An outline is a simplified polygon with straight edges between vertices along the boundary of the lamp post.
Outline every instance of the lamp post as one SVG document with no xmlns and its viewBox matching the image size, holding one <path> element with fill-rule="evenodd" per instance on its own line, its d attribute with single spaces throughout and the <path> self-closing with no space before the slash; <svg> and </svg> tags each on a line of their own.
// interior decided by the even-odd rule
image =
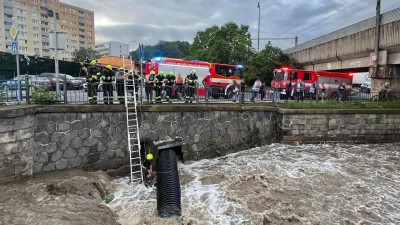
<svg viewBox="0 0 400 225">
<path fill-rule="evenodd" d="M 259 47 L 260 37 L 259 39 L 260 33 L 260 2 L 258 2 L 258 6 L 257 6 L 259 10 L 258 23 L 258 37 L 257 41 L 258 39 L 257 46 L 257 50 L 259 53 Z"/>
</svg>

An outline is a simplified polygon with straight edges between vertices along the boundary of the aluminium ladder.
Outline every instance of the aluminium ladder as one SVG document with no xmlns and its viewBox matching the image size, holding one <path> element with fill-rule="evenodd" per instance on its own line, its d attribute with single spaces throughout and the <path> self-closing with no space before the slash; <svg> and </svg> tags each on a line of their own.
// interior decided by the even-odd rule
<svg viewBox="0 0 400 225">
<path fill-rule="evenodd" d="M 128 143 L 130 162 L 130 180 L 132 185 L 134 182 L 141 181 L 143 184 L 143 177 L 141 156 L 141 152 L 140 139 L 138 119 L 137 110 L 137 102 L 135 85 L 135 81 L 133 77 L 124 80 L 125 103 L 126 113 L 127 131 Z M 128 95 L 129 92 L 132 95 Z"/>
</svg>

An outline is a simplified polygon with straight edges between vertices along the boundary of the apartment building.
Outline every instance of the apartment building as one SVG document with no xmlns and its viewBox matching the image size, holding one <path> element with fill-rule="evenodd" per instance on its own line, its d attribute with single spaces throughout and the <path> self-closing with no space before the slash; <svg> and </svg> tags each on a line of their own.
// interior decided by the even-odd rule
<svg viewBox="0 0 400 225">
<path fill-rule="evenodd" d="M 112 57 L 114 56 L 119 57 L 123 57 L 127 58 L 129 53 L 129 45 L 123 43 L 112 41 L 104 43 L 100 44 L 99 44 L 95 46 L 95 50 L 99 52 L 102 57 Z"/>
<path fill-rule="evenodd" d="M 4 21 L 0 26 L 0 52 L 11 52 L 11 48 L 12 38 L 10 34 L 10 30 L 13 24 L 19 32 L 18 37 L 19 53 L 24 55 L 45 57 L 50 58 L 54 58 L 54 50 L 50 48 L 49 32 L 53 32 L 54 21 L 49 12 L 53 10 L 53 5 L 52 0 L 0 0 L 0 21 Z M 86 9 L 56 1 L 56 14 L 58 19 L 56 19 L 57 31 L 66 33 L 66 49 L 57 51 L 59 60 L 65 60 L 69 61 L 73 59 L 72 52 L 77 49 L 82 48 L 95 48 L 94 12 Z"/>
</svg>

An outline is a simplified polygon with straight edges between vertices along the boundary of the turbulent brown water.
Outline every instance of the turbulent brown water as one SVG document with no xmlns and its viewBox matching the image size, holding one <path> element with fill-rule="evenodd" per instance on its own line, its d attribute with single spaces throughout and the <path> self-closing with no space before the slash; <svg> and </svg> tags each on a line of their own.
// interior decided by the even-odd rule
<svg viewBox="0 0 400 225">
<path fill-rule="evenodd" d="M 336 144 L 332 145 L 304 145 L 296 146 L 276 144 L 229 155 L 223 158 L 178 164 L 182 189 L 182 217 L 174 219 L 162 219 L 157 217 L 156 208 L 156 189 L 148 189 L 141 185 L 128 186 L 128 177 L 113 181 L 117 188 L 116 197 L 109 205 L 119 216 L 118 222 L 124 225 L 133 224 L 322 224 L 400 224 L 400 150 L 399 143 L 395 144 L 359 145 Z"/>
</svg>

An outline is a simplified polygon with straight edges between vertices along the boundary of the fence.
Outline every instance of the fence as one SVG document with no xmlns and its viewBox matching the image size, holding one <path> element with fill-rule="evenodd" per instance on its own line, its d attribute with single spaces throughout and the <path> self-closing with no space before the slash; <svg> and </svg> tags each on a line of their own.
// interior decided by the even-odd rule
<svg viewBox="0 0 400 225">
<path fill-rule="evenodd" d="M 232 88 L 216 87 L 211 87 L 207 96 L 205 87 L 201 86 L 192 87 L 184 85 L 175 85 L 169 86 L 143 86 L 143 88 L 137 87 L 137 99 L 145 104 L 158 103 L 189 103 L 230 102 L 243 103 L 252 101 L 252 98 L 255 93 L 254 101 L 259 102 L 274 102 L 274 91 L 267 89 L 260 90 L 262 92 L 253 93 L 250 87 L 243 86 L 235 93 Z M 123 83 L 111 82 L 113 83 L 104 83 L 102 82 L 91 84 L 92 83 L 67 81 L 64 79 L 60 88 L 61 92 L 56 97 L 55 102 L 65 104 L 123 104 L 124 88 Z M 17 86 L 17 81 L 9 81 L 0 80 L 1 89 L 0 92 L 0 103 L 3 104 L 21 102 L 23 103 L 30 102 L 32 95 L 40 85 L 36 84 L 31 86 L 27 89 L 21 84 L 22 90 L 18 92 Z M 389 95 L 380 96 L 379 92 L 365 93 L 354 89 L 350 92 L 345 92 L 340 99 L 342 101 L 359 101 L 363 102 L 376 101 L 396 101 L 400 99 L 400 92 L 390 92 Z M 334 90 L 326 93 L 322 100 L 320 93 L 312 94 L 308 92 L 300 93 L 295 93 L 287 95 L 283 89 L 279 94 L 280 102 L 289 101 L 339 101 L 339 94 Z M 49 93 L 55 93 L 55 86 L 50 88 L 46 87 Z M 18 102 L 18 94 L 22 100 Z"/>
</svg>

